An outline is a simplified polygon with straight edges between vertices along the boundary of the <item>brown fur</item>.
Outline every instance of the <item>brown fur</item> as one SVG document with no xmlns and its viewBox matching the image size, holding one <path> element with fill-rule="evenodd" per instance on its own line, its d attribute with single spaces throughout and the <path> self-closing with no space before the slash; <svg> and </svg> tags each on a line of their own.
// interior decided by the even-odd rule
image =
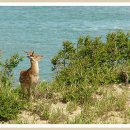
<svg viewBox="0 0 130 130">
<path fill-rule="evenodd" d="M 31 95 L 31 90 L 33 93 L 35 97 L 35 91 L 34 93 L 35 89 L 36 84 L 37 85 L 39 78 L 39 70 L 38 61 L 40 61 L 42 57 L 42 56 L 35 54 L 33 53 L 35 52 L 26 52 L 28 57 L 29 58 L 30 58 L 31 67 L 27 70 L 21 71 L 20 73 L 20 77 L 19 79 L 24 96 L 27 92 L 28 99 L 29 99 Z"/>
</svg>

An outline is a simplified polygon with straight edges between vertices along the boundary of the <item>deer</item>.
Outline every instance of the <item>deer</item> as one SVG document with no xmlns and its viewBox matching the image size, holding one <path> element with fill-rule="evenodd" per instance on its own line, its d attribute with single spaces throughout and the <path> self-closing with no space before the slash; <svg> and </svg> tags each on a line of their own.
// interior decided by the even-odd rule
<svg viewBox="0 0 130 130">
<path fill-rule="evenodd" d="M 35 88 L 39 81 L 39 67 L 38 62 L 44 57 L 40 55 L 34 53 L 34 51 L 28 51 L 30 52 L 24 51 L 27 55 L 27 56 L 30 60 L 30 63 L 31 65 L 29 69 L 21 71 L 20 74 L 19 80 L 20 82 L 22 91 L 24 96 L 27 94 L 28 101 L 30 99 L 31 93 L 31 91 L 34 95 L 34 101 L 35 99 Z"/>
</svg>

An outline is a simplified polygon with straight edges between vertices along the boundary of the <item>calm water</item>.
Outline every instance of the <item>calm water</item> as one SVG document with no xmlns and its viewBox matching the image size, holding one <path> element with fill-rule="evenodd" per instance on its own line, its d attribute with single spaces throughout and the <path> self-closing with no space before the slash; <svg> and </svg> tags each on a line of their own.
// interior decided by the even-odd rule
<svg viewBox="0 0 130 130">
<path fill-rule="evenodd" d="M 13 54 L 17 52 L 21 55 L 26 56 L 22 50 L 28 50 L 32 48 L 38 53 L 44 55 L 44 59 L 40 63 L 40 70 L 41 70 L 40 74 L 42 80 L 50 80 L 53 78 L 53 74 L 51 70 L 51 65 L 50 60 L 57 52 L 62 46 L 62 42 L 65 40 L 69 40 L 75 43 L 78 37 L 82 35 L 84 36 L 89 34 L 93 37 L 97 35 L 102 36 L 103 40 L 106 34 L 111 31 L 119 29 L 126 31 L 130 30 L 130 7 L 0 7 L 0 51 L 1 49 L 5 58 L 6 58 Z M 30 65 L 29 61 L 26 57 L 19 65 L 15 70 L 15 77 L 18 82 L 18 77 L 20 70 L 27 69 Z"/>
</svg>

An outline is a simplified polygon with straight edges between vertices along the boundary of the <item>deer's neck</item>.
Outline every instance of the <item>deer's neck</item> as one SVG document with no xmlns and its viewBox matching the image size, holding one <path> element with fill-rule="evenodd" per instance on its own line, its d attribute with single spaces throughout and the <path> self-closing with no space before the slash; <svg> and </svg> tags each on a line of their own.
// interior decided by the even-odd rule
<svg viewBox="0 0 130 130">
<path fill-rule="evenodd" d="M 38 61 L 31 61 L 31 68 L 30 68 L 32 72 L 34 75 L 38 75 L 39 73 L 39 68 Z"/>
</svg>

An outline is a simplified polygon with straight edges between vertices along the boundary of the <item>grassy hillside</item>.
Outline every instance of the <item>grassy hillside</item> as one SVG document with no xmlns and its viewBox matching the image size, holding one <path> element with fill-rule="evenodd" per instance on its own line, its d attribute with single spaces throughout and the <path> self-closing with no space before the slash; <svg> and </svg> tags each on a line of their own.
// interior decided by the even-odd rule
<svg viewBox="0 0 130 130">
<path fill-rule="evenodd" d="M 97 37 L 93 39 L 89 36 L 79 38 L 76 44 L 69 41 L 63 41 L 63 48 L 53 57 L 51 61 L 53 66 L 52 70 L 55 74 L 54 80 L 50 82 L 42 82 L 37 85 L 36 90 L 36 100 L 34 103 L 33 96 L 31 101 L 29 102 L 24 98 L 23 98 L 20 86 L 15 87 L 15 90 L 12 82 L 13 80 L 13 71 L 15 68 L 23 58 L 17 54 L 6 60 L 5 63 L 1 63 L 0 90 L 0 123 L 22 124 L 25 123 L 39 123 L 39 124 L 43 123 L 60 124 L 58 123 L 75 124 L 98 124 L 113 123 L 111 124 L 120 123 L 130 123 L 130 100 L 129 102 L 130 94 L 129 80 L 130 68 L 130 37 L 129 33 L 125 33 L 121 31 L 118 31 L 107 34 L 105 41 L 102 41 L 101 37 Z"/>
</svg>

